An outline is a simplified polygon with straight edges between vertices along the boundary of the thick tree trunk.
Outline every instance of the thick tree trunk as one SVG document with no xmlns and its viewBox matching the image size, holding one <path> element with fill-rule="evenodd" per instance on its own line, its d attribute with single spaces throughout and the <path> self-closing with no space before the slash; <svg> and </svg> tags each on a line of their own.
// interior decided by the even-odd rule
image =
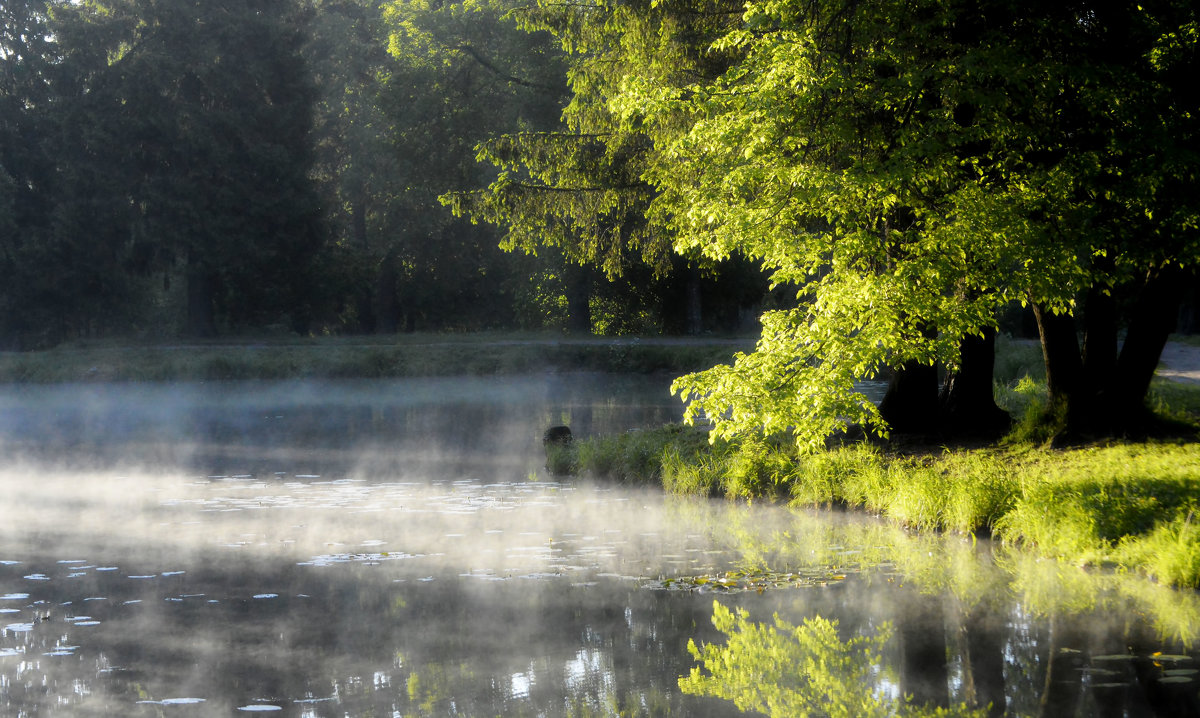
<svg viewBox="0 0 1200 718">
<path fill-rule="evenodd" d="M 893 430 L 904 433 L 925 433 L 937 431 L 939 421 L 938 376 L 937 366 L 910 361 L 895 370 L 889 382 L 888 388 L 879 408 L 882 417 Z"/>
<path fill-rule="evenodd" d="M 1138 428 L 1139 423 L 1147 417 L 1145 398 L 1169 334 L 1175 329 L 1184 282 L 1184 274 L 1178 268 L 1166 268 L 1149 277 L 1138 297 L 1132 312 L 1126 337 L 1111 380 L 1103 392 L 1103 403 L 1111 419 L 1112 428 L 1121 433 Z"/>
<path fill-rule="evenodd" d="M 1038 326 L 1048 387 L 1052 404 L 1061 403 L 1068 404 L 1072 398 L 1079 396 L 1083 383 L 1081 355 L 1073 316 L 1065 314 L 1055 314 L 1036 304 L 1033 307 Z"/>
<path fill-rule="evenodd" d="M 993 374 L 995 359 L 995 344 L 996 330 L 988 327 L 981 336 L 971 335 L 963 337 L 960 346 L 960 365 L 958 370 L 947 375 L 940 397 L 941 418 L 944 429 L 949 432 L 962 435 L 996 435 L 1007 431 L 1011 425 L 1011 417 L 996 405 L 993 390 Z"/>
<path fill-rule="evenodd" d="M 1085 384 L 1094 391 L 1108 384 L 1115 370 L 1117 361 L 1117 311 L 1115 299 L 1110 288 L 1098 283 L 1090 287 L 1083 312 L 1084 340 L 1082 357 Z M 1111 269 L 1111 261 L 1102 263 L 1098 268 L 1106 271 Z"/>
</svg>

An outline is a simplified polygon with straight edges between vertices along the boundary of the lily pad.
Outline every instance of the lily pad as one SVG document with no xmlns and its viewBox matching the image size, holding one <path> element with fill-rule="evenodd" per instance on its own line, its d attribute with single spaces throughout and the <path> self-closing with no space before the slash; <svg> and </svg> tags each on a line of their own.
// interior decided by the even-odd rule
<svg viewBox="0 0 1200 718">
<path fill-rule="evenodd" d="M 642 585 L 647 588 L 661 590 L 692 591 L 716 591 L 733 593 L 751 591 L 762 592 L 767 589 L 807 587 L 824 585 L 845 579 L 846 575 L 841 573 L 797 572 L 778 572 L 756 569 L 749 571 L 731 571 L 719 574 L 673 577 L 643 581 Z"/>
</svg>

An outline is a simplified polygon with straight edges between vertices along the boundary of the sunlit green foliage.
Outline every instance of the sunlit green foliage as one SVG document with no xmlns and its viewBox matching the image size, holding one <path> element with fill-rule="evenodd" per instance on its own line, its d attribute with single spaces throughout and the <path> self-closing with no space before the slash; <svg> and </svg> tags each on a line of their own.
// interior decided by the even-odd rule
<svg viewBox="0 0 1200 718">
<path fill-rule="evenodd" d="M 504 171 L 487 193 L 455 199 L 457 209 L 507 226 L 511 245 L 533 251 L 547 243 L 616 272 L 629 249 L 721 260 L 737 254 L 761 263 L 776 284 L 796 293 L 797 306 L 765 314 L 760 344 L 733 364 L 681 378 L 674 387 L 689 403 L 687 418 L 709 420 L 714 437 L 790 434 L 804 451 L 819 449 L 830 434 L 851 424 L 886 433 L 879 411 L 856 390 L 855 381 L 912 362 L 958 367 L 960 340 L 995 326 L 995 310 L 1012 302 L 1035 303 L 1049 315 L 1072 313 L 1082 292 L 1142 285 L 1163 266 L 1189 263 L 1197 256 L 1197 205 L 1183 190 L 1195 173 L 1193 97 L 1178 99 L 1182 73 L 1190 64 L 1194 19 L 1182 3 L 1168 1 L 1102 14 L 1084 3 L 1031 8 L 1001 0 L 968 6 L 940 1 L 854 3 L 831 0 L 801 4 L 751 2 L 734 8 L 717 3 L 539 3 L 528 11 L 530 26 L 552 32 L 571 56 L 572 99 L 563 133 L 509 139 L 483 147 L 481 156 Z M 1170 162 L 1145 159 L 1179 150 Z"/>
</svg>

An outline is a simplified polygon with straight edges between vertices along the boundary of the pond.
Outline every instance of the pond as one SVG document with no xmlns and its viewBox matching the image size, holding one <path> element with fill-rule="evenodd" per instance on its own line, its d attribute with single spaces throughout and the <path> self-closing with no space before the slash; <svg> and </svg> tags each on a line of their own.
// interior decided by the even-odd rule
<svg viewBox="0 0 1200 718">
<path fill-rule="evenodd" d="M 1200 605 L 1194 593 L 1167 590 L 1140 579 L 1080 570 L 960 536 L 918 536 L 867 516 L 690 498 L 588 480 L 555 480 L 545 474 L 540 436 L 547 425 L 569 423 L 578 436 L 636 429 L 675 420 L 682 408 L 666 391 L 670 378 L 548 374 L 521 377 L 303 383 L 29 386 L 0 388 L 0 491 L 0 713 L 13 716 L 86 715 L 495 716 L 733 716 L 753 707 L 791 716 L 808 709 L 835 715 L 893 714 L 904 701 L 953 709 L 992 705 L 991 715 L 1198 716 Z"/>
</svg>

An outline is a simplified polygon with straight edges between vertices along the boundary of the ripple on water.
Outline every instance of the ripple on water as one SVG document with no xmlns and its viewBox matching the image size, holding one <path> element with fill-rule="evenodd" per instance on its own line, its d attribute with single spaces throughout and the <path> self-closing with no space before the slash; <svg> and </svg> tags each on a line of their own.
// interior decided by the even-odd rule
<svg viewBox="0 0 1200 718">
<path fill-rule="evenodd" d="M 154 700 L 143 700 L 135 702 L 138 704 L 165 705 L 172 705 L 195 704 L 205 702 L 206 699 L 189 697 L 182 697 L 180 698 L 170 698 L 158 701 Z"/>
<path fill-rule="evenodd" d="M 269 712 L 280 711 L 283 709 L 280 706 L 268 704 L 249 704 L 251 705 L 241 706 L 236 710 L 247 712 Z"/>
</svg>

